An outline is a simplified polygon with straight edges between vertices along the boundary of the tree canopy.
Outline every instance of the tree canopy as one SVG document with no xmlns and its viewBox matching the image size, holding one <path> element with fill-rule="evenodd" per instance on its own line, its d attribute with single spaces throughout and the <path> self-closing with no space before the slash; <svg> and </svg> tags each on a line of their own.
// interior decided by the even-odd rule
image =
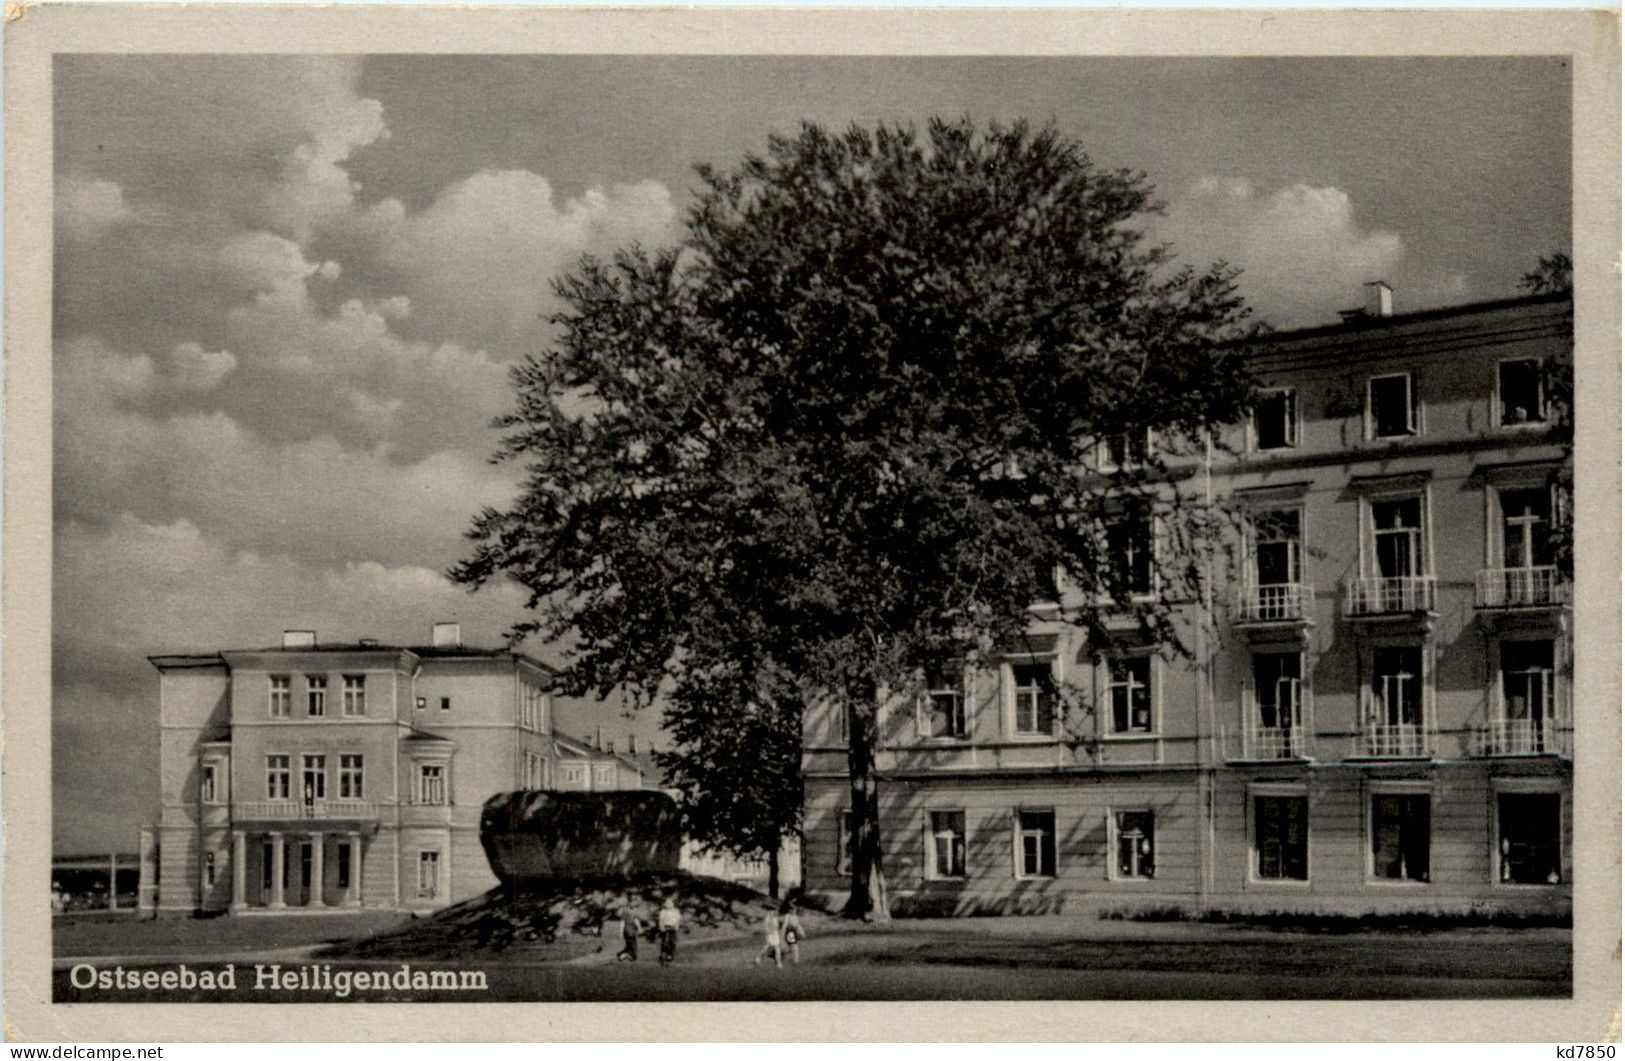
<svg viewBox="0 0 1625 1061">
<path fill-rule="evenodd" d="M 518 399 L 499 458 L 525 462 L 523 488 L 511 508 L 480 513 L 470 533 L 474 553 L 452 573 L 470 585 L 504 574 L 526 588 L 533 617 L 518 629 L 574 642 L 560 681 L 571 691 L 625 689 L 645 703 L 659 696 L 696 710 L 723 672 L 736 688 L 729 704 L 831 701 L 848 714 L 854 818 L 852 913 L 883 912 L 873 759 L 875 704 L 936 658 L 990 656 L 1025 630 L 1034 601 L 1055 600 L 1057 572 L 1075 591 L 1065 617 L 1104 643 L 1107 613 L 1130 612 L 1162 640 L 1173 638 L 1167 599 L 1141 600 L 1122 558 L 1126 529 L 1170 591 L 1192 587 L 1206 514 L 1172 485 L 1181 454 L 1199 453 L 1215 427 L 1243 416 L 1253 389 L 1234 341 L 1247 333 L 1247 313 L 1228 267 L 1176 267 L 1167 249 L 1144 240 L 1143 223 L 1159 207 L 1143 174 L 1102 168 L 1055 129 L 932 121 L 923 133 L 911 127 L 852 128 L 839 135 L 809 124 L 728 169 L 698 168 L 701 185 L 677 247 L 621 249 L 610 261 L 587 258 L 559 281 L 558 340 L 515 370 Z M 1152 520 L 1170 547 L 1150 549 Z"/>
</svg>

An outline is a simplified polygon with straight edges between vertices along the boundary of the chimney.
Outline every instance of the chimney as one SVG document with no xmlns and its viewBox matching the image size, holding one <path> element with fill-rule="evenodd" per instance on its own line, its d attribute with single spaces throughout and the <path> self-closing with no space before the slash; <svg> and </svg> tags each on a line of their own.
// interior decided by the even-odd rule
<svg viewBox="0 0 1625 1061">
<path fill-rule="evenodd" d="M 462 647 L 462 641 L 460 623 L 454 622 L 435 622 L 432 627 L 432 646 L 437 647 Z"/>
<path fill-rule="evenodd" d="M 629 755 L 637 755 L 637 745 L 635 733 L 629 733 L 627 740 L 627 751 Z"/>
<path fill-rule="evenodd" d="M 312 630 L 300 630 L 284 629 L 282 637 L 282 648 L 287 649 L 316 648 L 316 632 Z"/>
<path fill-rule="evenodd" d="M 1393 289 L 1384 281 L 1378 280 L 1364 283 L 1364 316 L 1369 317 L 1389 317 L 1393 315 Z"/>
</svg>

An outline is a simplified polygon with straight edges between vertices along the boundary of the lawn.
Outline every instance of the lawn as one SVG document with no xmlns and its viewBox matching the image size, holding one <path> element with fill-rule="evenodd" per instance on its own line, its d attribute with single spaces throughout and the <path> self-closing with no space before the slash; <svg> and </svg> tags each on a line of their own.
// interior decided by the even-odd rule
<svg viewBox="0 0 1625 1061">
<path fill-rule="evenodd" d="M 386 910 L 349 913 L 199 918 L 182 917 L 139 920 L 132 912 L 58 916 L 53 920 L 53 946 L 55 957 L 112 956 L 217 955 L 312 945 L 371 936 L 395 927 L 409 919 L 409 915 Z"/>
</svg>

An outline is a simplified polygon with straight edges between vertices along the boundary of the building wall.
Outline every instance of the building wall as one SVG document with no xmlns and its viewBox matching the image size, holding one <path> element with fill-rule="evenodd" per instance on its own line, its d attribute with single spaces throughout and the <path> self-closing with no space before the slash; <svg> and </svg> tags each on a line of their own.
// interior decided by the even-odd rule
<svg viewBox="0 0 1625 1061">
<path fill-rule="evenodd" d="M 1190 660 L 1163 655 L 1154 664 L 1153 733 L 1122 740 L 1107 733 L 1104 678 L 1087 645 L 1036 611 L 1032 639 L 1054 638 L 1056 676 L 1075 705 L 1054 736 L 1023 737 L 1010 732 L 1010 672 L 972 673 L 965 683 L 968 734 L 962 739 L 922 737 L 912 694 L 894 697 L 882 708 L 877 755 L 886 874 L 899 908 L 935 907 L 954 912 L 1167 904 L 1264 910 L 1567 910 L 1572 817 L 1566 748 L 1523 757 L 1485 756 L 1486 725 L 1500 712 L 1500 642 L 1511 638 L 1553 641 L 1554 699 L 1560 716 L 1569 699 L 1568 611 L 1559 606 L 1506 611 L 1479 606 L 1479 572 L 1501 566 L 1499 489 L 1543 485 L 1565 454 L 1545 426 L 1498 424 L 1497 364 L 1504 359 L 1561 357 L 1570 351 L 1570 306 L 1563 300 L 1526 300 L 1464 312 L 1416 316 L 1283 336 L 1256 363 L 1264 383 L 1297 391 L 1297 441 L 1291 448 L 1258 452 L 1251 425 L 1237 425 L 1204 463 L 1186 464 L 1183 490 L 1210 490 L 1237 511 L 1236 529 L 1209 573 L 1214 608 L 1171 600 Z M 1348 582 L 1377 573 L 1369 510 L 1373 499 L 1410 492 L 1422 498 L 1422 570 L 1434 578 L 1432 606 L 1415 614 L 1354 618 L 1345 603 Z M 838 896 L 848 885 L 836 872 L 837 814 L 849 805 L 842 720 L 825 704 L 808 711 L 804 741 L 807 787 L 805 865 L 808 888 Z M 1498 880 L 1496 791 L 1541 786 L 1562 794 L 1561 883 L 1510 886 Z M 1301 512 L 1300 581 L 1314 587 L 1302 622 L 1242 623 L 1241 592 L 1254 580 L 1250 523 L 1256 513 L 1283 508 Z M 1395 643 L 1422 647 L 1426 753 L 1408 759 L 1374 756 L 1367 738 L 1374 650 Z M 1253 653 L 1301 652 L 1306 755 L 1263 762 L 1242 731 L 1258 719 Z M 1429 880 L 1396 882 L 1372 874 L 1372 796 L 1400 790 L 1430 797 Z M 1308 881 L 1259 880 L 1251 815 L 1254 793 L 1301 791 L 1310 800 Z M 1138 801 L 1156 814 L 1156 883 L 1113 880 L 1107 811 Z M 1056 810 L 1058 872 L 1051 881 L 1018 880 L 1012 864 L 1012 814 L 1035 803 Z M 1369 437 L 1366 385 L 1371 376 L 1410 371 L 1420 432 L 1393 441 Z M 968 835 L 965 880 L 926 880 L 924 820 L 932 808 L 965 810 Z"/>
</svg>

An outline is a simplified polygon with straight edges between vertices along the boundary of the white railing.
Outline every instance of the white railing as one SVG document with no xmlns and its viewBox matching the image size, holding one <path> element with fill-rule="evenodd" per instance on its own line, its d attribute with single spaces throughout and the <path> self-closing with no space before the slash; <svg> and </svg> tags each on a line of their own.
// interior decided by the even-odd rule
<svg viewBox="0 0 1625 1061">
<path fill-rule="evenodd" d="M 1534 719 L 1494 719 L 1479 730 L 1479 754 L 1487 757 L 1545 755 L 1572 755 L 1572 729 L 1568 720 L 1559 718 Z"/>
<path fill-rule="evenodd" d="M 1347 616 L 1365 616 L 1433 611 L 1435 601 L 1435 578 L 1430 575 L 1356 578 L 1345 583 L 1345 606 Z"/>
<path fill-rule="evenodd" d="M 239 802 L 233 805 L 233 817 L 240 820 L 279 821 L 304 820 L 375 820 L 378 816 L 378 805 L 372 801 L 339 799 L 305 801 L 289 799 Z"/>
<path fill-rule="evenodd" d="M 1366 757 L 1379 758 L 1418 758 L 1432 755 L 1432 733 L 1422 725 L 1409 723 L 1392 724 L 1372 722 L 1365 725 L 1360 736 L 1359 754 Z"/>
<path fill-rule="evenodd" d="M 1247 725 L 1242 728 L 1242 755 L 1246 761 L 1303 760 L 1311 758 L 1312 741 L 1310 732 L 1302 727 L 1270 727 Z"/>
<path fill-rule="evenodd" d="M 1563 604 L 1565 587 L 1553 566 L 1538 566 L 1525 568 L 1483 569 L 1478 572 L 1476 599 L 1477 606 L 1483 608 L 1546 607 Z"/>
<path fill-rule="evenodd" d="M 1242 587 L 1238 594 L 1236 613 L 1238 622 L 1248 623 L 1296 621 L 1308 617 L 1313 597 L 1313 586 L 1307 583 L 1286 583 L 1270 585 L 1252 585 Z"/>
</svg>

